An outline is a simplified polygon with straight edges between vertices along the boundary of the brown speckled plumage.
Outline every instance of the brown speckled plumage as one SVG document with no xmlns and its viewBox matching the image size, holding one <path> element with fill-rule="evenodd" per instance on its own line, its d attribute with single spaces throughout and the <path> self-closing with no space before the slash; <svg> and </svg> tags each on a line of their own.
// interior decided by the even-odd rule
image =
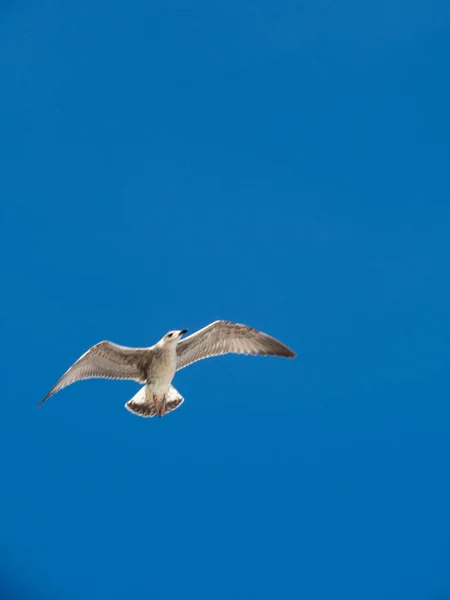
<svg viewBox="0 0 450 600">
<path fill-rule="evenodd" d="M 291 358 L 295 357 L 295 353 L 285 345 L 274 338 L 249 326 L 227 321 L 217 321 L 213 323 L 180 341 L 177 347 L 177 371 L 197 361 L 210 357 L 231 353 L 254 355 L 267 355 Z"/>
<path fill-rule="evenodd" d="M 38 406 L 42 405 L 46 400 L 59 391 L 77 381 L 93 378 L 128 379 L 147 384 L 125 405 L 128 409 L 142 416 L 153 416 L 156 411 L 154 398 L 163 403 L 158 409 L 163 414 L 175 409 L 182 403 L 183 399 L 170 384 L 176 371 L 202 359 L 229 353 L 279 356 L 289 358 L 295 357 L 295 353 L 284 344 L 272 337 L 248 326 L 228 321 L 217 321 L 180 341 L 186 330 L 169 332 L 156 345 L 146 348 L 130 348 L 107 341 L 103 341 L 93 346 L 74 363 L 56 383 Z M 177 395 L 169 397 L 172 392 Z"/>
</svg>

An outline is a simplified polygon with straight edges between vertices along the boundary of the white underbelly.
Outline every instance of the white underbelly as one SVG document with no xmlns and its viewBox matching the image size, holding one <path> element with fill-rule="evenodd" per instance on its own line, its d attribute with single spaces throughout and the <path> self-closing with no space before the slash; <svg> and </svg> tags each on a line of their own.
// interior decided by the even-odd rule
<svg viewBox="0 0 450 600">
<path fill-rule="evenodd" d="M 153 379 L 150 384 L 146 386 L 147 388 L 147 398 L 153 401 L 153 396 L 157 396 L 158 400 L 162 400 L 165 396 L 168 391 L 173 378 L 175 373 L 175 368 L 171 368 L 166 370 L 165 372 L 161 373 L 159 377 Z"/>
<path fill-rule="evenodd" d="M 168 390 L 170 385 L 171 379 L 169 380 L 161 380 L 153 383 L 151 387 L 151 391 L 152 395 L 156 395 L 158 399 L 162 399 L 164 397 Z"/>
</svg>

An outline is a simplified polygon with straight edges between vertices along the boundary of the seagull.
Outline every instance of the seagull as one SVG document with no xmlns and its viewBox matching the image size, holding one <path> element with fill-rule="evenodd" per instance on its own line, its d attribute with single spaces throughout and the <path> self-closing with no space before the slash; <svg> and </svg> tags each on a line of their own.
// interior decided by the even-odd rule
<svg viewBox="0 0 450 600">
<path fill-rule="evenodd" d="M 297 355 L 288 347 L 273 337 L 246 325 L 222 320 L 218 320 L 187 337 L 180 339 L 187 333 L 186 329 L 170 331 L 153 346 L 145 348 L 133 348 L 119 345 L 109 341 L 102 341 L 91 347 L 67 370 L 38 405 L 39 408 L 49 398 L 64 388 L 78 381 L 95 378 L 134 380 L 145 385 L 125 404 L 125 408 L 133 413 L 142 417 L 161 416 L 178 408 L 184 399 L 171 384 L 175 374 L 179 370 L 197 361 L 210 357 L 231 353 L 251 355 L 268 355 L 292 358 Z"/>
</svg>

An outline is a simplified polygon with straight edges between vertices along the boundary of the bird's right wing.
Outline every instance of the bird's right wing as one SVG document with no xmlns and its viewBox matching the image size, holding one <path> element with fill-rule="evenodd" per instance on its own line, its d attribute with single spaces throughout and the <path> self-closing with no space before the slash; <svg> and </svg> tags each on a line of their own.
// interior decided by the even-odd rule
<svg viewBox="0 0 450 600">
<path fill-rule="evenodd" d="M 60 390 L 77 381 L 93 378 L 124 379 L 128 379 L 135 380 L 142 383 L 145 382 L 145 375 L 142 368 L 142 360 L 145 356 L 146 350 L 141 348 L 131 348 L 123 346 L 107 341 L 102 341 L 92 347 L 76 361 L 56 383 L 38 406 L 40 406 L 49 398 Z"/>
</svg>

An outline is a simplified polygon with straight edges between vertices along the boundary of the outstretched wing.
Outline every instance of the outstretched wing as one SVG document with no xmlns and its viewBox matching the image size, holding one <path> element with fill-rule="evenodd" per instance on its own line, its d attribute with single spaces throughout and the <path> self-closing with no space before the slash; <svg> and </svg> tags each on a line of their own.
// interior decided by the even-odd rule
<svg viewBox="0 0 450 600">
<path fill-rule="evenodd" d="M 284 344 L 272 337 L 248 326 L 227 321 L 216 321 L 195 333 L 181 340 L 177 346 L 177 370 L 182 369 L 192 363 L 205 358 L 231 353 L 254 355 L 273 355 L 291 358 L 296 356 L 294 352 Z"/>
<path fill-rule="evenodd" d="M 131 348 L 118 345 L 108 341 L 102 341 L 92 347 L 75 362 L 57 382 L 38 406 L 40 406 L 50 397 L 65 387 L 79 381 L 91 378 L 126 379 L 135 380 L 142 383 L 145 382 L 145 375 L 143 367 L 143 360 L 145 356 L 146 350 L 141 348 Z"/>
</svg>

